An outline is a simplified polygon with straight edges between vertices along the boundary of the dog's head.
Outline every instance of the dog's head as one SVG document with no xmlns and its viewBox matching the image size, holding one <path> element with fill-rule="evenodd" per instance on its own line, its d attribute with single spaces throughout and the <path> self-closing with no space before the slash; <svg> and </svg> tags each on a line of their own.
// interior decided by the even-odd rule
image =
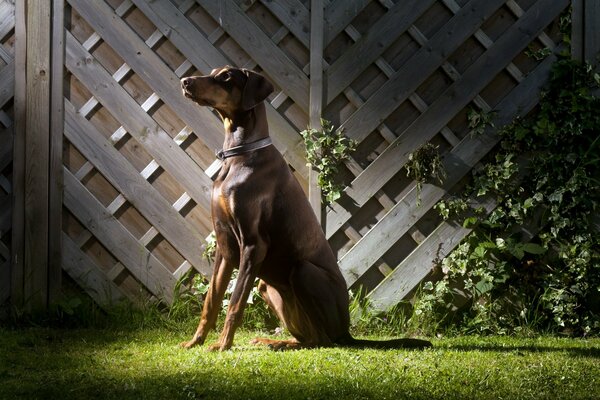
<svg viewBox="0 0 600 400">
<path fill-rule="evenodd" d="M 242 111 L 248 111 L 263 101 L 274 89 L 271 83 L 261 75 L 251 70 L 235 68 L 230 66 L 214 69 L 209 75 L 188 77 L 181 79 L 181 85 L 184 96 L 203 106 L 209 106 L 227 114 Z"/>
</svg>

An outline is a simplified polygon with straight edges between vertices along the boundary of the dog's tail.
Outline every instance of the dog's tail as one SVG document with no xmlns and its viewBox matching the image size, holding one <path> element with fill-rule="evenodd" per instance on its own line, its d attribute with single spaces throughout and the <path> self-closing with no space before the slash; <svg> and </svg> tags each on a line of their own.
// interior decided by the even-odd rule
<svg viewBox="0 0 600 400">
<path fill-rule="evenodd" d="M 432 347 L 432 343 L 429 341 L 421 339 L 407 338 L 400 338 L 388 340 L 380 340 L 382 341 L 375 340 L 357 339 L 349 335 L 338 342 L 339 345 L 345 347 L 379 349 L 402 349 L 406 348 L 413 349 L 422 349 Z"/>
</svg>

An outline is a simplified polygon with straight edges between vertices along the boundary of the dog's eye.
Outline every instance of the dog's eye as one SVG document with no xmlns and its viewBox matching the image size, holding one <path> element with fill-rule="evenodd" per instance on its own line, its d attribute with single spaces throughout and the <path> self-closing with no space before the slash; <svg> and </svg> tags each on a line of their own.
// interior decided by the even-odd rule
<svg viewBox="0 0 600 400">
<path fill-rule="evenodd" d="M 216 80 L 222 82 L 226 82 L 230 80 L 231 79 L 231 75 L 229 71 L 227 71 L 222 73 L 221 73 L 216 76 L 215 77 Z"/>
</svg>

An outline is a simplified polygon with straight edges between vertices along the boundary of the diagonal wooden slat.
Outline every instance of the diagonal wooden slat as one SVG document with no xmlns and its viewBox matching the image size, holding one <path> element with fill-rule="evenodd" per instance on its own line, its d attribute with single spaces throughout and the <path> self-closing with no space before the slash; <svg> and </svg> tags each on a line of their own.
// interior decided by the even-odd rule
<svg viewBox="0 0 600 400">
<path fill-rule="evenodd" d="M 567 0 L 552 2 L 548 0 L 540 0 L 473 64 L 465 72 L 462 77 L 449 87 L 429 109 L 415 120 L 398 139 L 394 142 L 353 181 L 351 186 L 346 189 L 346 192 L 360 207 L 404 166 L 408 158 L 408 154 L 434 136 L 461 109 L 498 73 L 546 26 L 566 7 Z M 336 204 L 328 214 L 327 237 L 329 237 L 349 219 L 349 212 Z"/>
<path fill-rule="evenodd" d="M 186 58 L 202 73 L 207 74 L 214 68 L 232 63 L 217 50 L 181 13 L 171 2 L 147 2 L 143 0 L 133 0 L 136 5 L 171 41 Z M 290 164 L 306 181 L 307 175 L 302 145 L 302 141 L 296 130 L 266 101 L 267 116 L 271 133 L 275 146 L 279 149 Z"/>
<path fill-rule="evenodd" d="M 205 259 L 201 256 L 200 251 L 203 241 L 201 233 L 169 204 L 135 169 L 89 121 L 78 115 L 72 104 L 65 99 L 65 136 L 109 181 L 137 210 L 187 259 L 200 271 L 208 277 L 211 273 L 211 269 Z"/>
<path fill-rule="evenodd" d="M 406 296 L 420 281 L 426 277 L 439 261 L 447 256 L 454 248 L 471 230 L 451 222 L 443 222 L 438 228 L 405 259 L 370 293 L 369 297 L 374 308 L 378 310 L 385 310 Z M 503 112 L 499 126 L 510 120 L 515 116 L 524 116 L 536 105 L 542 88 L 546 81 L 552 65 L 556 60 L 555 55 L 546 59 L 519 84 L 497 107 Z M 484 134 L 492 139 L 488 146 L 492 147 L 500 140 L 490 127 Z M 495 200 L 485 198 L 480 201 L 489 213 L 495 207 Z"/>
<path fill-rule="evenodd" d="M 347 136 L 356 140 L 361 141 L 382 122 L 424 82 L 465 40 L 476 31 L 483 21 L 490 17 L 505 2 L 502 0 L 472 0 L 453 17 L 419 50 L 385 83 L 367 100 L 363 106 L 350 116 L 342 125 Z"/>
<path fill-rule="evenodd" d="M 99 267 L 84 253 L 80 249 L 70 237 L 63 232 L 62 237 L 62 267 L 75 282 L 99 305 L 106 310 L 117 305 L 124 300 L 125 297 L 123 292 L 115 283 L 108 279 Z M 134 297 L 130 295 L 129 299 L 135 301 Z"/>
<path fill-rule="evenodd" d="M 175 284 L 175 279 L 169 271 L 155 256 L 136 240 L 134 236 L 124 228 L 116 218 L 109 214 L 99 201 L 76 179 L 68 169 L 63 169 L 65 187 L 64 194 L 64 204 L 78 220 L 84 221 L 86 226 L 99 241 L 152 293 L 158 297 L 165 299 L 168 304 L 172 303 Z"/>
<path fill-rule="evenodd" d="M 13 149 L 12 145 L 13 139 L 13 128 L 12 126 L 6 129 L 0 130 L 0 171 L 4 170 L 5 167 L 12 162 L 13 154 Z"/>
<path fill-rule="evenodd" d="M 10 261 L 9 259 L 4 262 L 0 263 L 0 305 L 4 304 L 4 303 L 10 296 L 10 280 L 11 282 L 10 273 Z"/>
<path fill-rule="evenodd" d="M 14 75 L 15 66 L 14 61 L 11 62 L 0 70 L 0 108 L 4 106 L 14 95 Z"/>
<path fill-rule="evenodd" d="M 210 210 L 210 197 L 212 182 L 197 165 L 150 116 L 146 114 L 121 86 L 117 84 L 108 72 L 107 73 L 68 31 L 66 35 L 66 67 L 83 83 L 111 114 L 117 118 L 134 138 L 143 145 L 159 164 L 177 180 L 198 204 L 206 210 Z"/>
<path fill-rule="evenodd" d="M 417 206 L 417 191 L 415 187 L 400 201 L 351 249 L 340 259 L 340 266 L 350 285 L 372 265 L 434 205 L 442 198 L 446 191 L 450 189 L 472 169 L 474 165 L 496 145 L 499 139 L 491 130 L 485 135 L 474 137 L 466 136 L 460 144 L 444 157 L 443 163 L 447 176 L 441 187 L 429 184 L 425 184 L 421 193 L 421 204 Z M 498 112 L 496 116 L 495 125 L 500 126 L 507 124 L 517 115 L 526 115 L 534 106 L 539 97 L 539 93 L 555 57 L 549 57 L 531 74 L 498 105 Z"/>
<path fill-rule="evenodd" d="M 327 103 L 331 102 L 375 60 L 402 34 L 433 4 L 436 0 L 409 0 L 398 3 L 391 9 L 363 36 L 340 56 L 327 70 Z"/>
<path fill-rule="evenodd" d="M 14 3 L 10 1 L 2 1 L 0 4 L 0 39 L 2 39 L 14 28 L 15 24 L 15 10 Z"/>
<path fill-rule="evenodd" d="M 325 8 L 325 23 L 324 46 L 326 47 L 338 34 L 342 32 L 351 21 L 369 4 L 370 0 L 334 0 Z"/>
<path fill-rule="evenodd" d="M 121 18 L 117 18 L 113 10 L 103 1 L 70 0 L 69 2 L 96 31 L 158 95 L 163 101 L 176 111 L 178 116 L 195 131 L 198 137 L 207 144 L 208 148 L 220 148 L 223 140 L 222 127 L 216 116 L 211 113 L 206 107 L 199 107 L 184 97 L 181 93 L 179 78 L 169 68 L 139 37 Z"/>
<path fill-rule="evenodd" d="M 242 9 L 231 0 L 221 0 L 217 2 L 210 0 L 196 0 L 221 26 L 246 52 L 252 56 L 278 86 L 284 89 L 300 108 L 307 112 L 309 108 L 308 95 L 309 80 L 306 76 L 271 40 L 251 19 L 247 17 Z"/>
<path fill-rule="evenodd" d="M 308 48 L 310 44 L 310 13 L 302 3 L 298 0 L 280 0 L 276 1 L 268 0 L 261 0 L 261 3 L 271 11 L 282 23 L 304 46 Z"/>
<path fill-rule="evenodd" d="M 0 236 L 10 230 L 12 214 L 11 211 L 11 195 L 10 194 L 4 195 L 0 198 Z"/>
</svg>

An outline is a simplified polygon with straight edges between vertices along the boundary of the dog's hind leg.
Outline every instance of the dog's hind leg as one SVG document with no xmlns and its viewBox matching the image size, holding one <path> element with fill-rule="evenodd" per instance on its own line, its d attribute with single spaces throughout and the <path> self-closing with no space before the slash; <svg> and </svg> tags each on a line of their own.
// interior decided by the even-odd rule
<svg viewBox="0 0 600 400">
<path fill-rule="evenodd" d="M 263 297 L 297 341 L 280 341 L 262 338 L 253 339 L 253 343 L 266 344 L 275 349 L 285 349 L 305 347 L 325 347 L 333 345 L 334 341 L 347 334 L 349 325 L 348 302 L 348 296 L 343 278 L 328 270 L 305 260 L 293 269 L 290 279 L 288 290 L 282 292 L 266 283 L 258 287 Z"/>
</svg>

